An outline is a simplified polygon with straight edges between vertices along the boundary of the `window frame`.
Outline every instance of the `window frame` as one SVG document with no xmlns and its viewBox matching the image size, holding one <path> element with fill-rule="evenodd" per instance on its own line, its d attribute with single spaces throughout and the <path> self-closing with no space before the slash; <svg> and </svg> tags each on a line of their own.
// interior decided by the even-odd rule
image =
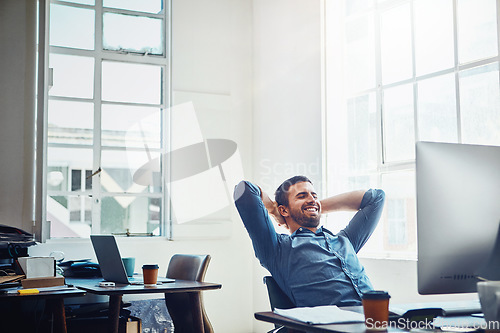
<svg viewBox="0 0 500 333">
<path fill-rule="evenodd" d="M 37 121 L 37 173 L 36 220 L 42 221 L 38 231 L 42 242 L 50 238 L 50 227 L 47 218 L 47 202 L 48 196 L 57 195 L 76 195 L 84 197 L 90 194 L 93 203 L 91 208 L 92 216 L 91 233 L 101 233 L 101 199 L 108 197 L 127 196 L 153 198 L 160 199 L 161 204 L 160 229 L 160 236 L 172 239 L 170 204 L 166 194 L 166 185 L 169 178 L 168 168 L 162 168 L 161 191 L 152 193 L 101 192 L 100 177 L 92 177 L 93 185 L 91 191 L 80 190 L 72 192 L 70 188 L 65 191 L 50 191 L 47 187 L 47 174 L 48 170 L 47 151 L 49 147 L 60 148 L 70 147 L 78 149 L 82 148 L 91 149 L 93 154 L 92 171 L 94 173 L 101 168 L 101 155 L 103 151 L 144 151 L 144 148 L 104 146 L 101 141 L 101 119 L 102 105 L 108 104 L 113 105 L 153 106 L 158 108 L 161 113 L 161 143 L 159 148 L 149 148 L 149 150 L 160 154 L 162 165 L 168 165 L 167 154 L 169 142 L 168 138 L 170 123 L 166 110 L 170 107 L 172 98 L 171 87 L 171 0 L 163 0 L 163 11 L 158 14 L 104 7 L 103 0 L 95 0 L 95 5 L 90 5 L 54 0 L 40 0 L 39 5 L 39 43 L 38 66 L 38 89 L 39 93 L 37 106 L 39 115 Z M 159 104 L 116 102 L 103 101 L 101 94 L 102 63 L 106 61 L 112 61 L 126 63 L 153 65 L 162 67 L 161 86 L 161 100 Z M 153 55 L 145 53 L 108 50 L 103 49 L 103 16 L 106 12 L 163 19 L 162 42 L 164 46 L 163 55 Z M 93 104 L 93 144 L 82 145 L 80 144 L 48 143 L 48 100 L 76 102 L 86 101 Z M 85 99 L 72 97 L 50 96 L 49 91 L 51 79 L 51 72 L 48 61 L 50 54 L 72 55 L 93 57 L 94 61 L 93 97 Z M 62 5 L 77 8 L 91 9 L 95 11 L 94 29 L 94 50 L 89 50 L 49 45 L 50 13 L 51 4 Z"/>
<path fill-rule="evenodd" d="M 458 52 L 458 35 L 457 0 L 451 0 L 453 11 L 453 67 L 417 76 L 416 63 L 415 34 L 416 28 L 414 2 L 418 0 L 398 0 L 372 1 L 373 7 L 355 14 L 349 20 L 344 16 L 346 12 L 345 1 L 324 0 L 324 63 L 324 124 L 325 164 L 326 194 L 330 195 L 350 189 L 348 178 L 361 177 L 370 177 L 370 186 L 374 187 L 383 184 L 383 176 L 402 172 L 415 173 L 415 159 L 392 161 L 387 160 L 385 124 L 387 114 L 384 108 L 384 92 L 388 89 L 408 84 L 412 85 L 413 101 L 413 114 L 414 142 L 419 141 L 418 106 L 418 84 L 424 80 L 440 77 L 449 74 L 454 75 L 457 128 L 457 142 L 463 143 L 462 134 L 460 92 L 460 73 L 470 69 L 491 64 L 500 64 L 500 1 L 496 0 L 497 55 L 465 63 L 459 63 Z M 412 74 L 410 78 L 385 84 L 382 80 L 381 38 L 380 13 L 406 3 L 410 3 L 411 27 L 411 54 Z M 373 16 L 374 32 L 375 82 L 374 87 L 353 92 L 348 92 L 343 81 L 343 66 L 345 54 L 345 28 L 348 21 L 366 15 L 369 11 Z M 371 94 L 375 94 L 376 130 L 376 168 L 350 171 L 348 163 L 348 135 L 339 134 L 342 124 L 347 124 L 347 104 L 349 100 Z M 368 251 L 360 253 L 366 257 L 395 257 L 405 259 L 416 259 L 416 246 L 413 254 L 375 253 Z M 328 215 L 326 222 L 333 229 L 338 227 L 339 220 Z M 379 228 L 387 221 L 387 212 L 384 212 Z M 406 226 L 412 228 L 417 226 Z"/>
</svg>

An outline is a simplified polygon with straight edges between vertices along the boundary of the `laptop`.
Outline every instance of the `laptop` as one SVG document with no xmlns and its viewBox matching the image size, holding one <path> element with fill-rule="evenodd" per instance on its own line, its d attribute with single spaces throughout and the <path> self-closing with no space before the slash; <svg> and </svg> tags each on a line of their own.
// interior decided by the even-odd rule
<svg viewBox="0 0 500 333">
<path fill-rule="evenodd" d="M 142 276 L 132 277 L 127 276 L 115 238 L 113 235 L 91 235 L 90 237 L 104 280 L 122 284 L 143 284 L 143 280 Z M 176 281 L 173 279 L 158 277 L 158 282 L 165 283 Z"/>
</svg>

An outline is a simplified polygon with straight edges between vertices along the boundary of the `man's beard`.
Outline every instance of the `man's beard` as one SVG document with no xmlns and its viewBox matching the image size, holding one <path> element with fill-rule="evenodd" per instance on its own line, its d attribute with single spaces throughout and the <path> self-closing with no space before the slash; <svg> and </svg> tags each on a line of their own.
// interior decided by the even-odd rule
<svg viewBox="0 0 500 333">
<path fill-rule="evenodd" d="M 321 215 L 319 214 L 315 216 L 305 216 L 301 209 L 298 213 L 294 212 L 296 211 L 290 210 L 290 215 L 293 220 L 298 224 L 303 227 L 311 227 L 315 228 L 319 225 L 321 217 Z"/>
</svg>

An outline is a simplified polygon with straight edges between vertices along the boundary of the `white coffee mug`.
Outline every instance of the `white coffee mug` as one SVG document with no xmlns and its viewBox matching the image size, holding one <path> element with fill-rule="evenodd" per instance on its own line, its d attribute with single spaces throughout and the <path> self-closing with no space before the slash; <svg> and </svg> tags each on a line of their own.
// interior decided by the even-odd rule
<svg viewBox="0 0 500 333">
<path fill-rule="evenodd" d="M 500 321 L 500 281 L 482 281 L 477 283 L 477 289 L 485 321 L 488 322 L 496 321 L 496 322 Z"/>
</svg>

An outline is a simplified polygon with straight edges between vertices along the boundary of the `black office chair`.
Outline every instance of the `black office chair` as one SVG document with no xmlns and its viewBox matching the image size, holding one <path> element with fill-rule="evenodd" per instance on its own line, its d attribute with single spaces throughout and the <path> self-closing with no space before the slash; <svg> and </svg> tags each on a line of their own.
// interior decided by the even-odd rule
<svg viewBox="0 0 500 333">
<path fill-rule="evenodd" d="M 276 282 L 272 276 L 265 276 L 263 279 L 267 287 L 271 308 L 274 311 L 275 308 L 282 309 L 288 309 L 296 307 L 294 303 L 290 299 L 282 290 Z M 297 331 L 293 331 L 284 327 L 279 325 L 275 325 L 275 329 L 267 333 L 288 333 L 299 332 Z"/>
<path fill-rule="evenodd" d="M 165 294 L 165 301 L 174 325 L 174 329 L 176 333 L 197 333 L 201 332 L 210 333 L 214 332 L 213 328 L 204 309 L 201 292 L 181 292 L 172 294 Z M 187 280 L 203 282 L 211 257 L 208 255 L 194 255 L 176 254 L 171 259 L 167 271 L 166 277 L 182 280 Z"/>
<path fill-rule="evenodd" d="M 265 276 L 263 279 L 267 287 L 271 308 L 274 311 L 275 308 L 282 309 L 287 309 L 296 307 L 295 305 L 289 298 L 281 289 L 272 276 Z"/>
</svg>

